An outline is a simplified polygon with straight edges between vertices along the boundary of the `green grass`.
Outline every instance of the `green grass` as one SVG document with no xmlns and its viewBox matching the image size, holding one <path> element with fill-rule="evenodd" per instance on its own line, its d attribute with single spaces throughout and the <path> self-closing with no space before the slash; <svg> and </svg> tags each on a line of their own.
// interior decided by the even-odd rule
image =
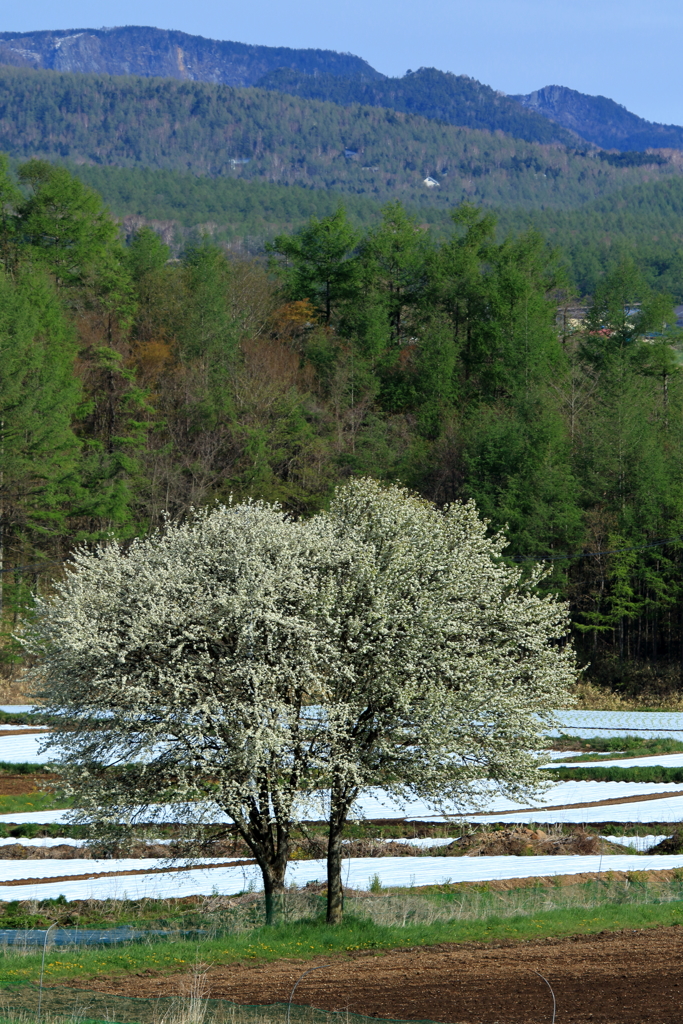
<svg viewBox="0 0 683 1024">
<path fill-rule="evenodd" d="M 587 751 L 580 757 L 588 759 L 591 752 L 622 753 L 628 756 L 643 756 L 683 752 L 683 742 L 669 738 L 651 739 L 631 736 L 601 737 L 595 737 L 587 739 L 566 735 L 562 735 L 552 741 L 551 746 L 552 750 Z M 572 761 L 579 761 L 579 756 L 571 758 Z"/>
<path fill-rule="evenodd" d="M 409 946 L 458 942 L 494 943 L 594 933 L 606 930 L 638 929 L 683 923 L 683 907 L 678 904 L 558 909 L 536 915 L 505 918 L 491 917 L 483 921 L 437 922 L 430 925 L 383 926 L 367 919 L 349 919 L 336 929 L 319 922 L 303 921 L 255 930 L 247 935 L 204 941 L 180 941 L 133 945 L 120 949 L 53 950 L 46 959 L 45 983 L 74 978 L 86 979 L 98 974 L 131 974 L 149 970 L 167 973 L 188 970 L 198 961 L 215 965 L 249 961 L 270 962 L 285 958 L 306 960 L 319 956 L 358 950 L 374 950 L 379 954 L 384 950 Z M 40 973 L 41 953 L 15 957 L 6 953 L 0 966 L 0 986 L 37 982 Z"/>
<path fill-rule="evenodd" d="M 299 908 L 319 915 L 285 920 L 271 929 L 232 917 L 233 932 L 195 940 L 180 937 L 113 948 L 51 949 L 46 960 L 45 979 L 47 985 L 67 979 L 86 979 L 98 974 L 133 974 L 144 971 L 167 973 L 188 970 L 197 962 L 219 965 L 240 962 L 270 962 L 283 958 L 308 959 L 359 950 L 373 951 L 380 956 L 386 949 L 442 943 L 524 941 L 624 929 L 636 930 L 683 923 L 683 877 L 653 882 L 646 874 L 634 873 L 624 880 L 607 873 L 602 879 L 575 885 L 528 886 L 503 893 L 486 886 L 435 886 L 426 891 L 392 890 L 374 898 L 348 899 L 350 911 L 339 928 L 328 927 L 320 915 L 325 897 L 288 894 L 282 908 L 286 919 L 299 899 Z M 0 987 L 36 983 L 40 973 L 41 953 L 7 947 L 0 953 Z M 247 916 L 261 910 L 259 900 L 247 909 Z M 210 900 L 206 900 L 205 923 L 210 923 Z"/>
<path fill-rule="evenodd" d="M 72 800 L 61 798 L 52 793 L 38 792 L 28 794 L 10 795 L 0 796 L 0 814 L 10 814 L 68 808 L 72 806 Z"/>
<path fill-rule="evenodd" d="M 553 780 L 562 781 L 580 781 L 630 782 L 653 783 L 657 784 L 672 783 L 683 783 L 683 767 L 639 766 L 629 768 L 596 764 L 592 766 L 582 766 L 575 768 L 553 768 L 544 770 Z"/>
</svg>

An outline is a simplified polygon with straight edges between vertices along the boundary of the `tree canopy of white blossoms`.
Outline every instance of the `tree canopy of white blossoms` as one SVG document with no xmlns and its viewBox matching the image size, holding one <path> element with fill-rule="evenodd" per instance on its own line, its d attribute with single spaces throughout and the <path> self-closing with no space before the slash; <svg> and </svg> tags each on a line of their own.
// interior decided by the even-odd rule
<svg viewBox="0 0 683 1024">
<path fill-rule="evenodd" d="M 283 887 L 294 824 L 321 792 L 329 806 L 328 921 L 342 919 L 341 839 L 355 800 L 364 789 L 380 787 L 397 800 L 417 795 L 445 811 L 484 802 L 487 784 L 514 796 L 527 796 L 540 786 L 536 751 L 553 708 L 564 702 L 575 670 L 565 605 L 536 593 L 542 569 L 526 574 L 502 562 L 503 537 L 490 538 L 473 505 L 456 504 L 442 511 L 402 489 L 359 479 L 339 489 L 328 512 L 297 522 L 276 507 L 257 502 L 205 510 L 125 549 L 115 543 L 76 552 L 71 569 L 51 599 L 39 601 L 33 626 L 23 641 L 36 659 L 37 695 L 64 724 L 48 740 L 67 788 L 80 804 L 74 819 L 91 823 L 94 837 L 124 840 L 160 818 L 164 800 L 176 803 L 176 815 L 202 835 L 217 806 L 230 817 L 262 870 L 269 921 L 275 896 Z"/>
<path fill-rule="evenodd" d="M 340 921 L 342 909 L 341 861 L 343 828 L 360 791 L 378 785 L 398 799 L 419 796 L 445 812 L 483 805 L 491 789 L 524 799 L 542 789 L 536 752 L 543 744 L 543 730 L 552 722 L 552 709 L 566 704 L 575 674 L 574 652 L 568 640 L 568 607 L 551 596 L 538 596 L 538 586 L 545 572 L 539 565 L 526 574 L 502 561 L 505 538 L 487 536 L 487 524 L 478 517 L 474 504 L 454 504 L 442 510 L 399 487 L 384 487 L 371 480 L 355 480 L 339 490 L 323 520 L 332 525 L 338 549 L 352 552 L 350 560 L 337 566 L 333 601 L 324 627 L 334 655 L 321 698 L 327 714 L 330 800 L 328 860 L 328 922 Z"/>
</svg>

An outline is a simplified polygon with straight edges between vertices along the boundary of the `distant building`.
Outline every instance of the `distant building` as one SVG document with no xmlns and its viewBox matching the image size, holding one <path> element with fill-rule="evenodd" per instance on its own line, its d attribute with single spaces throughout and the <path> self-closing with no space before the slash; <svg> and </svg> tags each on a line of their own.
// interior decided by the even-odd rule
<svg viewBox="0 0 683 1024">
<path fill-rule="evenodd" d="M 427 176 L 422 182 L 429 188 L 440 187 L 440 184 L 437 180 L 430 176 Z"/>
</svg>

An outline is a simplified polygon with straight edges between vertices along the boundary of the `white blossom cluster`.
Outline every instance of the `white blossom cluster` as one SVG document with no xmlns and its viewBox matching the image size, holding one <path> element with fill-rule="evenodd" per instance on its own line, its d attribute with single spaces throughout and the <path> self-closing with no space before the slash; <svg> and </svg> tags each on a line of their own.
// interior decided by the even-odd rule
<svg viewBox="0 0 683 1024">
<path fill-rule="evenodd" d="M 359 479 L 338 490 L 329 511 L 297 522 L 275 506 L 254 502 L 205 510 L 125 549 L 114 543 L 76 553 L 73 566 L 53 599 L 40 603 L 27 645 L 39 664 L 39 696 L 65 723 L 50 739 L 60 771 L 97 835 L 132 835 L 140 822 L 153 822 L 156 805 L 170 799 L 183 804 L 187 820 L 201 828 L 203 811 L 215 804 L 232 817 L 262 869 L 267 896 L 283 885 L 293 822 L 318 795 L 326 793 L 329 807 L 331 920 L 338 919 L 341 888 L 339 873 L 342 828 L 361 789 L 379 786 L 399 798 L 417 794 L 448 810 L 482 800 L 487 780 L 512 795 L 527 794 L 540 785 L 535 751 L 552 707 L 563 701 L 574 672 L 565 605 L 536 594 L 540 569 L 523 583 L 520 571 L 502 562 L 503 538 L 490 538 L 473 505 L 456 504 L 442 511 L 397 487 Z"/>
</svg>

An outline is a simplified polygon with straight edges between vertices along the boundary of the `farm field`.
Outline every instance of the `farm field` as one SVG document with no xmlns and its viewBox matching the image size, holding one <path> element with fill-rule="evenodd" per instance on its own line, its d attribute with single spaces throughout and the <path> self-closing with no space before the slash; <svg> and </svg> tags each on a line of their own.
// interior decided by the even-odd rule
<svg viewBox="0 0 683 1024">
<path fill-rule="evenodd" d="M 372 877 L 383 887 L 500 880 L 510 878 L 547 877 L 605 871 L 669 870 L 683 868 L 683 851 L 662 855 L 644 843 L 642 827 L 629 837 L 628 826 L 659 825 L 647 831 L 664 839 L 683 818 L 683 782 L 587 781 L 570 779 L 555 784 L 531 804 L 521 805 L 495 793 L 482 802 L 480 810 L 459 814 L 454 807 L 445 814 L 418 800 L 398 806 L 379 789 L 363 795 L 355 809 L 359 820 L 393 825 L 391 838 L 409 840 L 421 824 L 436 838 L 419 840 L 416 856 L 391 856 L 392 850 L 375 849 L 369 857 L 354 849 L 345 863 L 345 885 L 355 890 L 368 889 Z M 0 860 L 0 900 L 65 898 L 69 900 L 122 898 L 167 898 L 172 895 L 205 896 L 215 891 L 228 894 L 260 887 L 260 873 L 248 852 L 237 858 L 217 857 L 194 863 L 170 863 L 154 857 L 68 861 L 68 849 L 55 860 L 28 861 L 23 850 L 20 861 Z M 465 829 L 493 827 L 557 829 L 562 826 L 588 827 L 596 837 L 603 822 L 619 827 L 621 846 L 610 852 L 609 843 L 592 849 L 587 857 L 572 853 L 531 858 L 508 855 L 469 856 L 466 849 L 439 850 L 439 856 L 430 856 L 433 848 L 455 842 Z M 683 713 L 670 712 L 558 711 L 561 736 L 572 735 L 579 739 L 606 737 L 605 744 L 642 749 L 657 743 L 665 747 L 683 738 Z M 21 795 L 4 795 L 0 784 L 0 812 L 3 800 L 15 800 L 14 806 L 0 815 L 0 826 L 11 831 L 49 827 L 55 846 L 62 826 L 68 832 L 69 810 L 53 795 L 40 791 L 40 776 L 5 774 L 10 788 L 24 785 Z M 37 753 L 45 735 L 0 735 L 0 762 L 22 769 L 21 752 L 28 751 L 34 765 L 47 764 L 48 755 Z M 600 757 L 600 767 L 683 767 L 683 750 L 635 757 Z M 292 859 L 286 879 L 291 886 L 311 886 L 325 877 L 323 859 Z M 549 751 L 548 776 L 561 767 L 571 774 L 573 756 L 581 756 L 581 742 L 575 751 Z M 160 827 L 179 822 L 176 807 L 160 805 L 155 818 Z M 212 817 L 217 823 L 229 821 L 220 811 Z M 12 714 L 11 706 L 0 709 Z"/>
<path fill-rule="evenodd" d="M 393 949 L 381 954 L 366 951 L 350 952 L 338 957 L 319 957 L 305 964 L 289 960 L 265 966 L 238 965 L 212 968 L 206 977 L 213 997 L 254 1004 L 286 1001 L 303 967 L 321 967 L 302 982 L 298 998 L 316 1007 L 332 1010 L 344 1009 L 374 1017 L 458 1022 L 534 1024 L 552 1018 L 551 995 L 537 973 L 550 978 L 563 1019 L 578 1024 L 597 1022 L 604 1024 L 640 1024 L 656 1020 L 660 1024 L 678 1024 L 683 1010 L 683 987 L 677 979 L 683 966 L 680 927 L 667 927 L 656 930 L 550 939 L 492 947 L 443 944 L 437 948 Z M 182 991 L 179 979 L 137 978 L 98 984 L 98 991 L 151 998 Z M 669 979 L 662 976 L 661 963 L 667 963 Z"/>
<path fill-rule="evenodd" d="M 550 1020 L 550 995 L 535 971 L 550 979 L 565 1020 L 619 1024 L 656 1019 L 647 1015 L 654 1001 L 659 1024 L 681 1020 L 682 1007 L 683 846 L 670 846 L 683 818 L 683 783 L 609 782 L 569 779 L 552 786 L 529 807 L 495 794 L 479 812 L 445 814 L 417 800 L 398 807 L 379 789 L 359 801 L 344 863 L 348 918 L 339 931 L 314 923 L 324 900 L 325 860 L 298 856 L 290 862 L 283 921 L 273 929 L 261 929 L 260 873 L 249 855 L 206 857 L 199 861 L 170 861 L 159 855 L 181 823 L 173 806 L 160 809 L 155 854 L 97 859 L 69 823 L 69 812 L 50 791 L 48 759 L 37 753 L 40 735 L 0 729 L 0 799 L 43 800 L 44 808 L 0 814 L 0 933 L 11 943 L 12 928 L 45 929 L 48 923 L 59 924 L 67 943 L 72 928 L 134 926 L 165 932 L 151 942 L 120 947 L 51 951 L 45 975 L 49 993 L 70 989 L 81 1003 L 87 994 L 145 1000 L 175 997 L 187 987 L 192 962 L 209 965 L 203 980 L 212 999 L 246 1004 L 283 1002 L 304 970 L 326 964 L 304 981 L 296 997 L 303 1004 L 377 1017 L 485 1024 Z M 683 713 L 559 712 L 562 750 L 548 750 L 548 775 L 561 768 L 683 767 Z M 0 988 L 12 993 L 9 1004 L 29 1008 L 40 956 L 7 945 L 0 955 Z M 30 762 L 19 759 L 20 750 L 31 750 Z"/>
<path fill-rule="evenodd" d="M 77 1006 L 87 1005 L 87 992 L 110 997 L 109 1017 L 127 997 L 137 999 L 147 1013 L 155 1002 L 187 992 L 197 962 L 203 963 L 203 989 L 215 1000 L 227 1000 L 228 1016 L 232 1004 L 282 1004 L 298 978 L 315 968 L 297 992 L 297 1002 L 328 1010 L 342 1010 L 371 1016 L 484 1024 L 550 1019 L 548 996 L 536 982 L 534 971 L 550 977 L 565 1019 L 582 1022 L 675 1021 L 680 1008 L 680 904 L 660 906 L 587 906 L 516 916 L 389 926 L 352 918 L 336 930 L 304 921 L 207 941 L 128 946 L 123 948 L 49 952 L 45 973 L 47 997 L 68 1004 L 69 992 Z M 40 970 L 40 953 L 14 957 L 7 951 L 0 967 L 1 984 L 26 982 L 11 993 L 15 1006 L 35 1006 L 35 986 Z M 150 1016 L 117 1016 L 117 1020 L 151 1020 Z M 659 1014 L 654 1018 L 645 1015 L 653 1000 Z"/>
</svg>

